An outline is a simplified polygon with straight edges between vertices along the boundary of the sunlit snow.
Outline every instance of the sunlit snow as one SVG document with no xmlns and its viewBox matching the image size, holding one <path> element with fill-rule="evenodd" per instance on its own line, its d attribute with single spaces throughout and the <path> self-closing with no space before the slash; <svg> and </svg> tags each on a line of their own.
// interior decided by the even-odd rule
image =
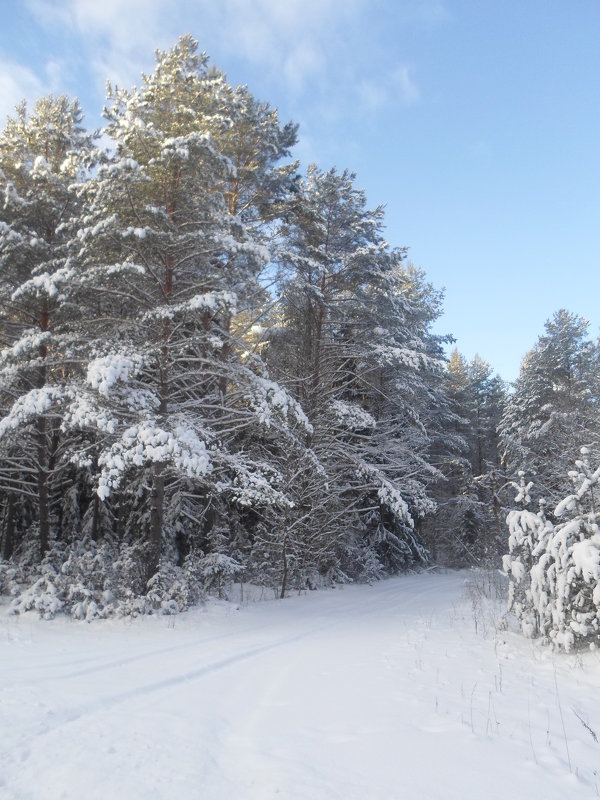
<svg viewBox="0 0 600 800">
<path fill-rule="evenodd" d="M 245 605 L 215 601 L 174 618 L 157 617 L 82 623 L 62 618 L 42 623 L 30 614 L 16 617 L 0 612 L 1 708 L 0 795 L 7 800 L 102 799 L 155 800 L 276 800 L 505 800 L 509 798 L 580 799 L 597 796 L 600 714 L 596 700 L 600 663 L 597 651 L 578 656 L 558 655 L 500 627 L 504 600 L 488 600 L 489 580 L 467 572 L 443 575 L 425 574 L 394 578 L 371 586 L 353 586 L 286 599 Z"/>
</svg>

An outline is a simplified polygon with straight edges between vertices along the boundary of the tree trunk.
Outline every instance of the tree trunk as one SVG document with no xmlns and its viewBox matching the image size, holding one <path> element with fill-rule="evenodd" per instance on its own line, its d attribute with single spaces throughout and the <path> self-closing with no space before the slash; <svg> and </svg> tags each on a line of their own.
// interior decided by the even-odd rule
<svg viewBox="0 0 600 800">
<path fill-rule="evenodd" d="M 164 463 L 154 463 L 152 470 L 152 483 L 151 494 L 148 569 L 147 577 L 149 578 L 156 574 L 159 568 L 162 548 L 162 533 L 164 513 L 164 491 L 165 487 L 164 470 Z M 159 413 L 159 420 L 164 424 L 168 415 L 169 379 L 168 372 L 170 327 L 168 319 L 164 319 L 162 327 L 161 338 L 162 343 L 158 379 L 158 393 L 160 398 Z M 173 291 L 174 269 L 173 255 L 167 252 L 165 264 L 165 282 L 163 288 L 164 297 L 167 301 Z M 173 222 L 176 207 L 172 204 L 167 207 L 169 218 Z"/>
<path fill-rule="evenodd" d="M 223 406 L 224 406 L 227 389 L 227 376 L 224 374 L 219 377 L 219 392 Z M 229 359 L 230 353 L 230 343 L 226 339 L 220 352 L 220 360 L 225 365 Z M 230 333 L 231 323 L 231 316 L 227 315 L 223 322 L 223 329 L 228 337 Z"/>
<path fill-rule="evenodd" d="M 50 532 L 48 485 L 48 470 L 49 452 L 47 432 L 47 420 L 43 417 L 39 417 L 36 422 L 37 458 L 38 464 L 37 475 L 39 526 L 40 559 L 44 557 L 49 548 Z M 42 344 L 39 349 L 42 365 L 39 369 L 38 378 L 38 388 L 44 387 L 46 382 L 46 368 L 43 362 L 47 356 L 46 344 Z M 49 330 L 49 313 L 45 305 L 40 309 L 40 330 L 45 331 Z"/>
<path fill-rule="evenodd" d="M 37 448 L 38 468 L 37 472 L 38 506 L 40 557 L 43 558 L 49 547 L 50 531 L 48 492 L 48 470 L 47 466 L 48 456 L 48 452 L 46 430 L 46 422 L 45 418 L 39 417 L 36 423 Z"/>
<path fill-rule="evenodd" d="M 6 524 L 2 544 L 2 558 L 5 560 L 9 560 L 12 556 L 14 550 L 15 540 L 16 521 L 15 498 L 14 494 L 10 493 L 8 495 L 6 519 Z"/>
<path fill-rule="evenodd" d="M 280 599 L 284 599 L 287 587 L 288 573 L 288 565 L 286 543 L 287 545 L 287 536 L 284 536 L 283 541 L 283 551 L 282 555 L 283 561 L 283 570 L 281 586 Z"/>
<path fill-rule="evenodd" d="M 112 507 L 114 509 L 113 520 L 113 532 L 119 544 L 122 544 L 125 538 L 126 530 L 126 513 L 125 496 L 121 491 L 116 494 L 116 502 L 113 502 Z"/>
<path fill-rule="evenodd" d="M 98 492 L 94 492 L 93 505 L 92 528 L 91 534 L 93 542 L 97 542 L 99 538 L 99 521 L 100 499 L 97 493 Z"/>
<path fill-rule="evenodd" d="M 162 534 L 164 507 L 164 477 L 163 466 L 160 462 L 153 466 L 153 477 L 151 495 L 150 538 L 150 542 L 148 564 L 148 577 L 152 577 L 159 569 L 162 544 Z"/>
<path fill-rule="evenodd" d="M 63 524 L 64 510 L 62 501 L 62 497 L 64 493 L 64 488 L 54 482 L 54 486 L 50 486 L 48 502 L 50 515 L 52 509 L 57 508 L 55 527 L 55 538 L 60 542 L 63 538 Z M 54 424 L 54 430 L 49 438 L 48 461 L 48 465 L 47 470 L 48 476 L 52 475 L 55 469 L 58 455 L 58 451 L 60 440 L 60 428 Z"/>
</svg>

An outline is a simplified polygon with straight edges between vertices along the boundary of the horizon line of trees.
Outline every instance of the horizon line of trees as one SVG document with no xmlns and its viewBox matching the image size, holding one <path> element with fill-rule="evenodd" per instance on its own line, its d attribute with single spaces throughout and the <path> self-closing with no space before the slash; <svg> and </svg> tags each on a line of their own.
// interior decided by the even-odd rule
<svg viewBox="0 0 600 800">
<path fill-rule="evenodd" d="M 393 248 L 384 240 L 384 208 L 371 209 L 352 172 L 301 166 L 289 158 L 298 130 L 242 86 L 232 87 L 187 34 L 168 52 L 156 52 L 156 69 L 132 90 L 109 86 L 104 136 L 112 145 L 103 151 L 83 126 L 79 103 L 64 97 L 43 97 L 30 112 L 23 103 L 0 135 L 0 592 L 15 594 L 14 609 L 36 608 L 49 617 L 62 607 L 79 618 L 184 608 L 206 591 L 222 593 L 233 578 L 274 588 L 282 598 L 289 591 L 344 580 L 370 580 L 427 563 L 473 564 L 500 559 L 507 481 L 527 463 L 550 493 L 563 489 L 554 459 L 597 440 L 598 345 L 588 341 L 584 320 L 561 310 L 525 361 L 513 395 L 479 356 L 469 363 L 455 351 L 448 361 L 443 348 L 453 339 L 432 333 L 443 298 L 407 260 L 405 248 Z"/>
</svg>

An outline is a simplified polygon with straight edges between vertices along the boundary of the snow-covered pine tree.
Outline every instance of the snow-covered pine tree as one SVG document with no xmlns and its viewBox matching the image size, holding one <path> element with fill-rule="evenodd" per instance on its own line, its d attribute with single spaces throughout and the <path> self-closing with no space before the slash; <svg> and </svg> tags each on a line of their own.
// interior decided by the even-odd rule
<svg viewBox="0 0 600 800">
<path fill-rule="evenodd" d="M 514 482 L 510 483 L 517 492 L 514 502 L 520 504 L 522 508 L 509 511 L 506 522 L 509 529 L 509 553 L 503 556 L 503 569 L 509 580 L 508 609 L 514 613 L 518 620 L 524 634 L 532 638 L 540 633 L 540 599 L 536 574 L 536 598 L 532 593 L 532 571 L 537 566 L 541 547 L 542 549 L 552 528 L 545 516 L 543 502 L 537 514 L 527 509 L 531 501 L 530 492 L 534 483 L 525 481 L 525 474 L 521 471 L 519 475 L 519 483 Z"/>
<path fill-rule="evenodd" d="M 447 440 L 445 429 L 450 417 L 443 385 L 444 344 L 447 337 L 432 335 L 430 328 L 441 312 L 441 294 L 430 285 L 421 271 L 403 261 L 403 252 L 396 250 L 397 259 L 389 272 L 385 271 L 373 291 L 375 326 L 366 338 L 369 349 L 377 358 L 364 360 L 360 375 L 364 386 L 362 390 L 363 402 L 377 420 L 377 429 L 371 441 L 370 462 L 380 464 L 382 472 L 400 493 L 408 507 L 411 521 L 402 526 L 394 517 L 386 528 L 390 545 L 378 546 L 376 551 L 387 572 L 398 570 L 428 557 L 422 538 L 423 520 L 437 507 L 431 490 L 440 475 L 436 462 L 436 452 Z"/>
<path fill-rule="evenodd" d="M 570 490 L 568 475 L 570 467 L 569 454 L 580 447 L 596 444 L 600 435 L 598 408 L 600 401 L 600 347 L 587 338 L 589 325 L 584 319 L 561 309 L 545 324 L 546 332 L 524 358 L 519 377 L 506 405 L 499 428 L 504 464 L 509 475 L 523 469 L 534 477 L 536 489 L 551 505 L 555 505 Z"/>
<path fill-rule="evenodd" d="M 501 379 L 493 374 L 490 366 L 477 355 L 469 363 L 456 349 L 450 354 L 444 387 L 450 400 L 454 419 L 449 421 L 453 436 L 448 435 L 446 451 L 440 453 L 444 480 L 435 488 L 440 510 L 434 518 L 435 534 L 439 541 L 438 556 L 449 563 L 466 564 L 496 563 L 502 551 L 504 536 L 504 522 L 498 490 L 507 482 L 500 464 L 497 429 L 501 416 L 506 393 Z"/>
<path fill-rule="evenodd" d="M 382 237 L 383 209 L 368 210 L 364 193 L 354 186 L 354 174 L 311 167 L 304 180 L 296 181 L 294 198 L 281 231 L 278 318 L 270 334 L 268 364 L 306 409 L 314 429 L 311 446 L 324 473 L 304 473 L 293 489 L 299 493 L 295 507 L 305 512 L 293 520 L 288 545 L 298 564 L 309 547 L 319 554 L 320 571 L 347 569 L 368 578 L 424 560 L 426 555 L 414 521 L 431 506 L 424 487 L 435 472 L 427 460 L 428 434 L 419 415 L 432 395 L 426 378 L 439 367 L 439 353 L 430 352 L 426 292 L 421 277 L 403 266 L 404 251 L 390 249 Z"/>
<path fill-rule="evenodd" d="M 591 466 L 589 448 L 583 447 L 573 469 L 569 473 L 573 491 L 560 502 L 554 511 L 554 515 L 559 521 L 551 532 L 547 530 L 543 542 L 534 553 L 537 562 L 532 572 L 532 590 L 534 602 L 541 621 L 541 632 L 558 647 L 567 650 L 586 644 L 597 645 L 600 635 L 600 531 L 598 526 L 597 489 L 600 478 L 600 467 L 595 469 Z"/>
<path fill-rule="evenodd" d="M 526 484 L 522 475 L 516 500 L 524 505 L 523 509 L 511 511 L 506 519 L 510 531 L 509 554 L 504 556 L 503 565 L 509 580 L 509 607 L 516 615 L 526 636 L 542 636 L 556 647 L 568 651 L 583 645 L 597 646 L 600 635 L 600 538 L 596 493 L 600 477 L 600 467 L 595 469 L 591 466 L 589 449 L 585 447 L 568 476 L 574 490 L 558 504 L 553 515 L 559 522 L 553 525 L 546 517 L 542 500 L 539 514 L 535 515 L 526 509 L 532 484 Z"/>
<path fill-rule="evenodd" d="M 2 351 L 0 358 L 0 496 L 4 509 L 4 555 L 10 555 L 16 542 L 16 533 L 30 523 L 35 506 L 39 558 L 48 550 L 53 528 L 60 527 L 62 507 L 61 498 L 68 461 L 64 457 L 65 443 L 60 406 L 68 395 L 68 384 L 74 364 L 72 326 L 79 310 L 69 299 L 75 272 L 66 251 L 72 232 L 72 218 L 80 212 L 74 186 L 83 176 L 94 154 L 91 137 L 81 127 L 81 112 L 77 101 L 51 96 L 40 99 L 30 114 L 25 104 L 20 105 L 0 136 L 0 187 L 3 198 L 0 207 L 0 332 Z"/>
<path fill-rule="evenodd" d="M 167 499 L 191 478 L 194 488 L 187 491 L 186 514 L 199 539 L 205 543 L 217 507 L 284 508 L 289 505 L 278 468 L 261 457 L 265 450 L 247 445 L 266 433 L 301 441 L 290 430 L 310 427 L 299 405 L 268 377 L 258 354 L 250 351 L 242 334 L 262 293 L 258 278 L 270 256 L 256 229 L 259 216 L 250 197 L 292 140 L 293 131 L 281 132 L 279 142 L 270 149 L 258 128 L 255 136 L 264 143 L 263 173 L 232 161 L 236 119 L 249 123 L 221 72 L 209 68 L 206 56 L 198 54 L 196 41 L 186 35 L 168 52 L 157 52 L 157 66 L 137 90 L 110 89 L 106 133 L 113 139 L 115 151 L 86 185 L 87 212 L 80 230 L 76 259 L 83 269 L 79 286 L 82 298 L 87 298 L 92 332 L 86 385 L 81 387 L 80 408 L 71 413 L 70 424 L 97 428 L 101 435 L 98 491 L 103 501 L 135 489 L 146 523 L 148 576 L 158 570 L 164 538 L 182 540 L 164 517 Z M 266 127 L 272 137 L 278 129 L 272 114 Z M 255 120 L 269 116 L 256 111 Z M 256 109 L 244 94 L 247 107 Z"/>
</svg>

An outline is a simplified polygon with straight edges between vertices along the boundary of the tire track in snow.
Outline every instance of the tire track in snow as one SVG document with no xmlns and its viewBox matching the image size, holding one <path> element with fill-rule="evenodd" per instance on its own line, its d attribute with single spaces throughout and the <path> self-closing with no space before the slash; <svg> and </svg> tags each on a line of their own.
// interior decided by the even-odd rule
<svg viewBox="0 0 600 800">
<path fill-rule="evenodd" d="M 148 650 L 126 658 L 116 659 L 84 668 L 56 675 L 45 675 L 39 678 L 37 682 L 47 682 L 65 680 L 84 676 L 111 669 L 118 669 L 125 665 L 187 650 L 226 639 L 255 633 L 273 628 L 273 621 L 241 630 L 236 630 L 212 636 L 200 638 L 183 644 L 152 650 Z M 332 611 L 341 617 L 340 621 L 345 620 L 348 612 L 354 609 L 357 615 L 363 616 L 370 613 L 373 606 L 380 605 L 382 598 L 392 597 L 402 601 L 403 607 L 410 607 L 427 595 L 431 595 L 437 593 L 437 588 L 429 586 L 425 589 L 417 592 L 403 585 L 407 577 L 390 579 L 374 585 L 374 595 L 366 600 L 357 598 L 341 605 L 336 603 Z M 29 680 L 24 679 L 14 685 L 30 684 Z"/>
<path fill-rule="evenodd" d="M 400 622 L 405 615 L 413 617 L 415 604 L 422 604 L 424 599 L 439 594 L 439 587 L 431 585 L 430 578 L 425 587 L 416 588 L 419 576 L 391 579 L 376 585 L 366 599 L 363 590 L 350 598 L 341 594 L 332 597 L 325 612 L 320 610 L 317 619 L 323 622 L 315 626 L 315 617 L 310 616 L 310 603 L 306 603 L 305 614 L 292 616 L 291 622 L 303 626 L 308 622 L 310 627 L 297 633 L 211 661 L 195 668 L 163 679 L 100 698 L 91 702 L 65 711 L 51 724 L 47 721 L 36 725 L 8 750 L 0 751 L 0 762 L 19 763 L 26 759 L 34 742 L 84 718 L 102 713 L 129 701 L 174 688 L 185 683 L 194 682 L 217 672 L 317 635 L 341 625 L 347 625 L 349 616 L 362 624 L 376 612 L 391 616 Z M 280 625 L 289 623 L 286 606 L 282 604 L 268 623 L 192 641 L 185 644 L 142 653 L 126 659 L 121 659 L 52 678 L 41 677 L 36 683 L 52 683 L 53 681 L 85 676 L 93 673 L 114 669 L 142 660 L 159 658 L 224 640 L 237 638 L 276 628 Z M 293 598 L 297 609 L 303 598 Z"/>
</svg>

